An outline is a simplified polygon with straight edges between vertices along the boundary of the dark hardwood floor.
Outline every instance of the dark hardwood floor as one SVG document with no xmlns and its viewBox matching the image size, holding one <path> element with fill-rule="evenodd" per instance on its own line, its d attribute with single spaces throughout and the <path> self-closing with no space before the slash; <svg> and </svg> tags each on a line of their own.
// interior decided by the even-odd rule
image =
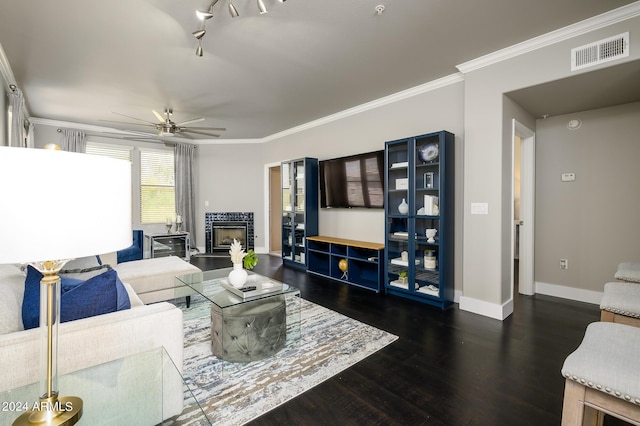
<svg viewBox="0 0 640 426">
<path fill-rule="evenodd" d="M 599 308 L 594 305 L 545 296 L 515 296 L 515 313 L 502 322 L 460 310 L 457 304 L 445 311 L 403 298 L 374 293 L 283 266 L 280 258 L 261 254 L 255 271 L 298 287 L 303 298 L 399 336 L 398 340 L 348 369 L 255 420 L 252 425 L 560 425 L 565 381 L 560 372 L 564 359 L 579 345 L 588 324 L 599 320 Z M 192 257 L 191 263 L 205 270 L 231 266 L 229 257 Z M 607 417 L 605 426 L 627 424 Z"/>
</svg>

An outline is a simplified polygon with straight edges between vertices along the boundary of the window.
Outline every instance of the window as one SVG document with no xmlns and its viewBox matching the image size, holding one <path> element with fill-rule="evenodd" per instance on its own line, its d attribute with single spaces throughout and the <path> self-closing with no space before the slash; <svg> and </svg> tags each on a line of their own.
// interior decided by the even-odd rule
<svg viewBox="0 0 640 426">
<path fill-rule="evenodd" d="M 140 220 L 142 224 L 149 223 L 164 223 L 169 218 L 173 219 L 175 215 L 175 185 L 174 156 L 173 151 L 142 148 L 140 150 Z"/>
</svg>

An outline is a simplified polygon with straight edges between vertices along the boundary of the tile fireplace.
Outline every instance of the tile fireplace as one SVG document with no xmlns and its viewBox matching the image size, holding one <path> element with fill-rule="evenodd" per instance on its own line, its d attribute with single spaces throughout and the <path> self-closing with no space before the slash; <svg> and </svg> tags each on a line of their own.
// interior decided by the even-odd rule
<svg viewBox="0 0 640 426">
<path fill-rule="evenodd" d="M 209 212 L 205 214 L 205 249 L 207 254 L 221 255 L 228 255 L 229 248 L 234 239 L 238 240 L 246 251 L 250 249 L 254 249 L 254 216 L 253 212 Z"/>
</svg>

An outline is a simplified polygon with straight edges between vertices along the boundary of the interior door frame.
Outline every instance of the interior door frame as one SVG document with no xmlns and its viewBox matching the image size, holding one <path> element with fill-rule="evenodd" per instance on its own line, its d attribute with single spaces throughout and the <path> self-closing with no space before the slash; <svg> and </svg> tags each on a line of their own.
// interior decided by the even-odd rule
<svg viewBox="0 0 640 426">
<path fill-rule="evenodd" d="M 516 137 L 520 137 L 520 218 L 521 222 L 519 240 L 519 284 L 518 288 L 520 294 L 531 295 L 535 294 L 534 268 L 535 228 L 535 132 L 513 118 L 512 123 L 512 143 L 516 143 Z M 512 213 L 510 217 L 514 218 L 514 188 L 515 162 L 515 149 L 512 149 L 512 200 L 511 205 Z M 512 234 L 511 239 L 511 259 L 515 258 L 515 236 L 514 227 L 510 226 Z M 511 261 L 511 286 L 513 295 L 514 281 L 514 265 Z"/>
<path fill-rule="evenodd" d="M 264 207 L 264 227 L 265 231 L 264 238 L 264 249 L 266 253 L 270 253 L 270 237 L 270 222 L 271 218 L 270 205 L 270 200 L 271 196 L 270 189 L 270 169 L 273 167 L 280 167 L 281 163 L 279 162 L 272 162 L 264 165 L 264 177 L 263 181 L 264 187 L 264 201 L 263 199 Z"/>
</svg>

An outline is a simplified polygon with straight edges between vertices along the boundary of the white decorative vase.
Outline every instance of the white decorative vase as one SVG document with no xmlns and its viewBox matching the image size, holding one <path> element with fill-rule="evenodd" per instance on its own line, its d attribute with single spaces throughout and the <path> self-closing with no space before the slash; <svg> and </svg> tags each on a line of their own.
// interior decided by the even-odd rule
<svg viewBox="0 0 640 426">
<path fill-rule="evenodd" d="M 407 204 L 405 198 L 403 198 L 401 203 L 399 204 L 398 209 L 399 213 L 402 214 L 407 214 L 409 209 Z"/>
<path fill-rule="evenodd" d="M 236 288 L 242 288 L 246 282 L 248 277 L 248 273 L 243 267 L 242 263 L 237 263 L 233 265 L 233 270 L 228 274 L 229 283 Z"/>
</svg>

